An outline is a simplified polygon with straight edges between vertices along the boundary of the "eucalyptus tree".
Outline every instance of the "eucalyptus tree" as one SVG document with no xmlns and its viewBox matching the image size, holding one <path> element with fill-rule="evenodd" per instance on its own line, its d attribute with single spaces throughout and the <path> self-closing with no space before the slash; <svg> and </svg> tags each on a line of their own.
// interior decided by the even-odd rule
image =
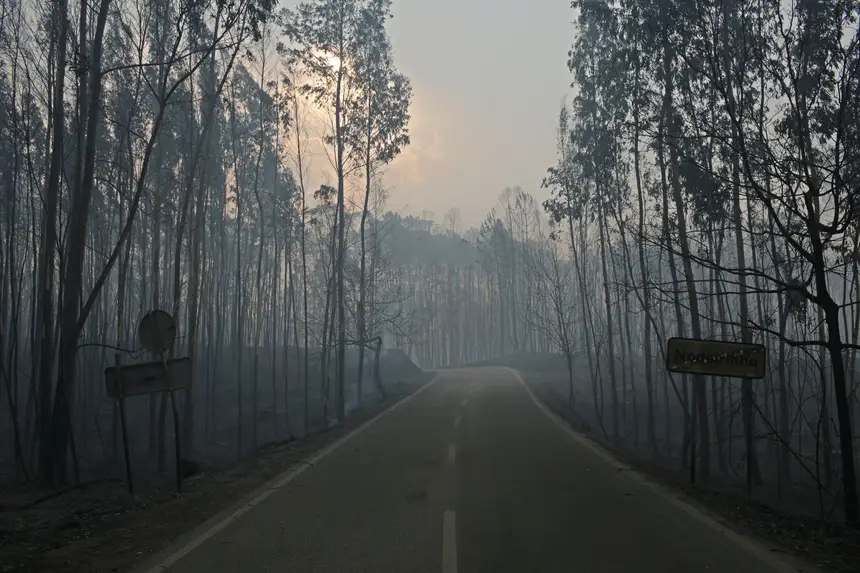
<svg viewBox="0 0 860 573">
<path fill-rule="evenodd" d="M 350 74 L 357 56 L 360 39 L 360 3 L 356 0 L 314 0 L 300 4 L 288 18 L 284 31 L 291 44 L 288 49 L 289 58 L 301 77 L 308 79 L 299 89 L 300 93 L 310 97 L 333 117 L 331 132 L 326 134 L 325 141 L 334 150 L 333 165 L 337 181 L 336 192 L 336 256 L 334 264 L 336 278 L 334 282 L 337 325 L 337 411 L 339 420 L 345 416 L 344 403 L 346 333 L 346 318 L 344 280 L 344 265 L 346 254 L 345 186 L 351 159 L 356 151 L 349 146 L 349 133 L 353 127 L 349 112 L 355 106 L 350 104 L 360 95 L 351 88 Z"/>
<path fill-rule="evenodd" d="M 268 405 L 257 399 L 266 371 L 263 356 L 271 342 L 271 372 L 282 366 L 288 381 L 271 391 L 285 396 L 285 409 L 290 413 L 293 372 L 273 346 L 287 346 L 291 334 L 300 357 L 299 328 L 305 325 L 305 350 L 314 337 L 325 346 L 354 328 L 408 345 L 412 309 L 390 257 L 388 229 L 381 223 L 384 194 L 373 192 L 360 230 L 355 216 L 322 194 L 316 211 L 303 195 L 307 170 L 298 165 L 298 186 L 282 152 L 284 130 L 302 132 L 299 121 L 292 122 L 287 84 L 270 85 L 267 70 L 275 71 L 273 59 L 262 69 L 260 27 L 272 6 L 265 3 L 156 2 L 140 4 L 116 0 L 108 5 L 49 3 L 29 21 L 26 10 L 4 15 L 1 50 L 12 57 L 0 72 L 0 141 L 2 145 L 0 228 L 4 241 L 0 259 L 0 296 L 4 310 L 0 342 L 4 430 L 15 436 L 17 464 L 24 475 L 34 468 L 62 482 L 69 449 L 73 457 L 95 455 L 94 433 L 110 406 L 99 394 L 99 372 L 107 364 L 103 341 L 138 359 L 133 335 L 134 318 L 154 306 L 173 311 L 181 333 L 173 352 L 187 351 L 194 362 L 196 386 L 185 394 L 182 436 L 186 452 L 206 455 L 227 432 L 254 435 Z M 367 51 L 361 76 L 357 39 L 341 66 L 327 53 L 323 59 L 342 72 L 344 93 L 354 93 L 343 108 L 344 175 L 363 169 L 378 190 L 383 168 L 406 143 L 410 86 L 393 66 L 382 21 L 377 53 Z M 147 430 L 153 459 L 165 466 L 166 400 L 154 399 L 132 406 L 131 417 Z M 48 198 L 52 146 L 59 150 L 54 211 Z M 362 281 L 357 247 L 348 254 L 363 229 L 366 286 Z M 300 231 L 304 305 L 296 298 Z M 351 25 L 357 30 L 360 15 L 372 13 L 374 5 L 361 3 Z M 112 451 L 117 460 L 118 409 L 114 406 Z M 309 70 L 297 57 L 287 74 Z M 337 329 L 338 304 L 350 309 Z M 71 65 L 82 72 L 58 84 Z M 340 274 L 343 294 L 332 298 Z M 31 369 L 29 378 L 18 357 L 25 357 Z M 296 81 L 298 93 L 314 81 Z M 312 86 L 299 97 L 317 98 Z M 302 373 L 308 379 L 308 351 Z M 56 227 L 71 222 L 64 235 Z M 196 410 L 205 399 L 202 420 Z M 93 57 L 101 49 L 100 69 Z M 47 343 L 44 361 L 38 348 Z M 316 421 L 306 416 L 308 430 Z"/>
<path fill-rule="evenodd" d="M 737 157 L 737 175 L 746 189 L 747 204 L 763 208 L 783 247 L 802 265 L 795 276 L 778 275 L 767 268 L 749 268 L 742 259 L 731 271 L 742 279 L 749 275 L 773 285 L 767 289 L 793 293 L 820 310 L 824 322 L 820 339 L 793 339 L 760 323 L 754 326 L 795 345 L 816 346 L 826 350 L 830 363 L 841 454 L 844 507 L 848 521 L 858 523 L 858 512 L 849 391 L 846 370 L 845 351 L 854 346 L 843 338 L 843 307 L 835 296 L 832 277 L 844 263 L 838 251 L 856 216 L 856 178 L 858 159 L 856 120 L 860 112 L 855 91 L 860 73 L 860 34 L 854 25 L 860 15 L 860 3 L 839 1 L 778 3 L 748 3 L 739 1 L 701 11 L 702 21 L 718 23 L 702 31 L 691 44 L 692 54 L 705 63 L 701 76 L 718 93 L 718 102 L 730 125 L 716 133 L 731 145 Z M 753 71 L 759 76 L 760 86 L 755 98 L 743 87 Z M 737 224 L 739 199 L 733 199 Z M 755 31 L 750 42 L 748 30 Z M 770 125 L 764 130 L 762 118 Z"/>
<path fill-rule="evenodd" d="M 49 123 L 51 134 L 50 166 L 45 182 L 44 209 L 41 215 L 41 237 L 38 278 L 36 289 L 39 299 L 34 319 L 40 328 L 34 330 L 34 348 L 39 346 L 38 359 L 34 358 L 33 365 L 38 368 L 33 377 L 39 380 L 40 472 L 48 481 L 54 478 L 54 452 L 52 434 L 52 422 L 53 370 L 56 343 L 54 331 L 55 309 L 55 263 L 59 241 L 58 224 L 58 210 L 63 162 L 65 127 L 65 74 L 67 66 L 68 8 L 66 0 L 58 0 L 53 6 L 50 41 L 53 60 L 47 64 L 55 71 L 49 96 L 52 100 Z M 63 447 L 63 464 L 67 450 Z"/>
<path fill-rule="evenodd" d="M 639 271 L 641 305 L 644 315 L 642 326 L 643 347 L 647 400 L 647 432 L 653 458 L 658 456 L 656 430 L 654 415 L 654 372 L 652 362 L 652 329 L 656 323 L 653 318 L 652 290 L 649 261 L 646 257 L 646 224 L 647 208 L 643 178 L 642 139 L 650 124 L 649 120 L 648 73 L 651 57 L 645 47 L 645 21 L 640 1 L 624 2 L 621 17 L 622 36 L 626 42 L 626 46 L 622 46 L 630 90 L 630 124 L 628 125 L 636 188 L 638 219 L 636 237 Z M 629 276 L 633 280 L 632 267 Z"/>
<path fill-rule="evenodd" d="M 657 0 L 645 3 L 592 1 L 578 3 L 578 40 L 569 56 L 578 96 L 571 111 L 571 138 L 564 138 L 559 148 L 572 157 L 549 172 L 554 194 L 547 207 L 558 216 L 570 216 L 570 189 L 584 189 L 585 203 L 614 218 L 628 268 L 627 281 L 635 284 L 633 264 L 627 256 L 626 227 L 626 153 L 631 153 L 638 203 L 639 288 L 633 285 L 646 316 L 645 344 L 650 344 L 649 321 L 658 334 L 666 330 L 657 286 L 667 266 L 671 277 L 676 331 L 700 338 L 707 333 L 779 345 L 777 366 L 763 385 L 741 382 L 741 404 L 748 486 L 761 481 L 756 424 L 771 426 L 769 408 L 777 420 L 773 434 L 780 484 L 788 475 L 790 456 L 808 471 L 804 462 L 790 446 L 789 398 L 800 401 L 807 374 L 798 371 L 793 389 L 785 348 L 819 347 L 819 422 L 804 422 L 822 428 L 823 446 L 829 451 L 830 399 L 835 403 L 846 517 L 857 522 L 852 413 L 857 405 L 847 379 L 854 372 L 860 320 L 851 300 L 857 284 L 856 227 L 858 38 L 858 2 L 803 2 L 737 1 L 721 3 Z M 718 459 L 724 472 L 731 458 L 732 395 L 727 381 L 712 379 L 711 392 Z M 703 474 L 710 459 L 707 397 L 704 379 L 694 380 L 692 409 L 680 395 L 686 416 L 699 418 L 688 429 L 683 456 L 700 444 Z M 604 245 L 614 234 L 598 216 L 597 227 Z M 819 335 L 810 330 L 809 304 L 820 316 Z M 655 247 L 661 252 L 653 278 L 648 254 Z M 607 270 L 602 271 L 606 314 L 610 312 Z M 658 225 L 649 224 L 648 211 L 656 208 Z M 825 480 L 830 479 L 829 455 L 824 456 Z M 564 164 L 580 164 L 573 179 Z M 775 306 L 779 324 L 775 330 L 769 317 Z M 659 321 L 648 315 L 656 298 Z M 805 417 L 805 406 L 796 404 L 797 414 Z"/>
<path fill-rule="evenodd" d="M 354 107 L 349 113 L 355 123 L 349 132 L 350 146 L 362 150 L 354 159 L 361 163 L 364 173 L 364 198 L 359 226 L 360 242 L 360 266 L 358 312 L 357 322 L 359 362 L 357 386 L 359 401 L 361 397 L 366 340 L 367 288 L 366 231 L 372 180 L 380 168 L 394 160 L 410 141 L 408 132 L 409 110 L 412 90 L 409 79 L 395 69 L 392 50 L 385 26 L 390 16 L 391 0 L 372 0 L 359 8 L 356 48 L 350 80 L 356 84 L 357 97 L 347 103 Z"/>
<path fill-rule="evenodd" d="M 307 218 L 308 211 L 305 181 L 307 168 L 304 151 L 307 144 L 308 134 L 305 128 L 305 109 L 300 100 L 297 85 L 290 73 L 289 61 L 281 77 L 282 90 L 278 107 L 282 108 L 281 117 L 291 118 L 291 126 L 287 138 L 293 145 L 292 161 L 296 177 L 297 209 L 300 214 L 296 222 L 301 231 L 300 242 L 300 254 L 302 274 L 302 293 L 303 345 L 305 349 L 301 366 L 303 390 L 303 428 L 305 436 L 310 432 L 309 406 L 309 354 L 307 350 L 309 341 L 310 331 L 308 301 Z"/>
<path fill-rule="evenodd" d="M 526 322 L 533 330 L 544 332 L 564 356 L 566 362 L 568 378 L 568 404 L 575 408 L 574 357 L 579 346 L 574 326 L 575 304 L 575 282 L 572 262 L 563 255 L 564 247 L 564 228 L 558 229 L 560 224 L 550 219 L 550 234 L 545 233 L 542 225 L 538 227 L 538 241 L 533 249 L 527 249 L 529 261 L 536 270 L 535 276 L 536 280 L 535 288 L 539 303 L 534 312 L 527 315 Z"/>
<path fill-rule="evenodd" d="M 580 164 L 583 181 L 582 189 L 590 193 L 588 204 L 598 226 L 608 347 L 608 365 L 613 408 L 613 436 L 619 436 L 621 416 L 616 374 L 615 338 L 607 252 L 611 247 L 611 237 L 608 225 L 611 215 L 626 199 L 629 190 L 626 178 L 617 176 L 627 170 L 623 154 L 620 128 L 627 114 L 625 95 L 627 91 L 616 36 L 620 26 L 617 16 L 609 6 L 599 2 L 589 2 L 576 6 L 580 9 L 578 21 L 579 34 L 569 55 L 568 66 L 579 89 L 573 104 L 576 121 L 570 126 L 575 149 L 573 160 Z"/>
<path fill-rule="evenodd" d="M 65 480 L 68 447 L 71 433 L 71 412 L 75 394 L 79 338 L 105 284 L 130 235 L 146 187 L 148 170 L 171 100 L 182 91 L 185 84 L 214 51 L 239 45 L 252 34 L 271 6 L 265 3 L 243 2 L 229 5 L 185 4 L 171 10 L 160 4 L 155 7 L 159 21 L 169 19 L 172 36 L 162 38 L 165 49 L 153 54 L 154 62 L 144 60 L 143 51 L 138 52 L 138 61 L 131 60 L 108 67 L 102 65 L 103 44 L 110 5 L 109 0 L 104 0 L 95 9 L 83 3 L 80 18 L 80 31 L 87 32 L 88 11 L 92 9 L 96 27 L 92 35 L 85 33 L 79 39 L 83 50 L 87 52 L 87 66 L 77 108 L 81 117 L 86 117 L 86 125 L 79 125 L 78 145 L 83 147 L 78 178 L 71 179 L 69 220 L 64 247 L 64 263 L 61 276 L 62 298 L 56 392 L 46 387 L 41 399 L 46 400 L 53 396 L 50 433 L 44 437 L 43 474 L 50 479 Z M 154 97 L 156 104 L 155 116 L 149 121 L 146 145 L 141 156 L 135 185 L 115 245 L 111 247 L 100 271 L 96 275 L 87 294 L 84 290 L 84 267 L 92 200 L 95 189 L 95 163 L 98 140 L 105 132 L 99 128 L 103 116 L 99 104 L 103 83 L 109 75 L 130 68 L 136 69 Z M 207 16 L 221 25 L 202 49 L 189 38 L 192 20 Z M 57 116 L 54 126 L 54 145 L 62 145 L 65 120 Z M 58 56 L 64 61 L 66 26 L 61 23 L 58 40 Z M 50 347 L 42 355 L 42 372 L 52 373 L 51 351 Z M 132 27 L 123 24 L 135 42 L 144 42 L 148 31 L 139 29 L 136 36 Z M 43 322 L 52 313 L 50 300 L 44 299 L 41 308 Z M 64 92 L 59 76 L 55 88 L 58 98 Z M 53 225 L 49 205 L 46 226 Z M 45 289 L 45 297 L 53 297 L 52 289 Z M 50 197 L 58 183 L 49 185 Z M 153 78 L 149 79 L 151 69 L 157 70 Z M 62 114 L 62 104 L 53 113 Z M 46 251 L 47 256 L 55 248 L 51 245 Z M 65 13 L 65 4 L 61 3 L 60 12 Z M 155 27 L 166 32 L 169 26 Z"/>
<path fill-rule="evenodd" d="M 588 289 L 585 278 L 583 257 L 585 245 L 580 243 L 587 223 L 585 212 L 589 196 L 583 190 L 584 181 L 581 164 L 575 160 L 577 149 L 572 134 L 570 122 L 571 109 L 565 101 L 560 108 L 557 132 L 557 164 L 549 168 L 541 186 L 550 189 L 551 197 L 543 202 L 543 207 L 555 224 L 567 221 L 569 244 L 579 292 L 578 300 L 580 304 L 585 346 L 592 386 L 595 412 L 600 412 L 597 402 L 599 379 L 599 362 L 596 366 L 592 349 L 597 347 L 592 339 L 593 335 L 590 325 L 592 321 Z M 579 233 L 574 231 L 574 226 L 579 227 Z"/>
</svg>

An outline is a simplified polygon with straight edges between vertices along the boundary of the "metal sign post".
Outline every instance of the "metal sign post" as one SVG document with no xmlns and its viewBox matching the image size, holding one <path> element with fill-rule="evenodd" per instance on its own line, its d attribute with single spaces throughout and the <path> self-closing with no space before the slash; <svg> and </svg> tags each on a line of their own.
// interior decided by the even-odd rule
<svg viewBox="0 0 860 573">
<path fill-rule="evenodd" d="M 174 429 L 175 456 L 176 485 L 178 494 L 182 492 L 181 455 L 181 444 L 180 429 L 178 415 L 178 410 L 176 405 L 173 380 L 172 374 L 166 358 L 162 351 L 161 362 L 163 370 L 163 376 L 167 386 L 173 415 Z M 191 361 L 186 359 L 188 365 L 190 370 Z"/>
<path fill-rule="evenodd" d="M 163 380 L 166 385 L 166 390 L 169 394 L 173 416 L 175 449 L 175 464 L 177 492 L 181 494 L 182 488 L 181 465 L 181 451 L 179 431 L 178 412 L 175 401 L 173 380 L 165 353 L 173 348 L 176 334 L 176 327 L 173 318 L 166 312 L 155 310 L 145 316 L 139 327 L 139 335 L 144 346 L 152 352 L 158 352 L 163 371 Z"/>
<path fill-rule="evenodd" d="M 116 366 L 105 370 L 106 393 L 110 397 L 118 401 L 123 435 L 123 445 L 126 458 L 126 471 L 129 482 L 129 489 L 133 496 L 133 487 L 128 444 L 125 410 L 125 398 L 129 396 L 168 392 L 173 412 L 177 490 L 180 494 L 182 490 L 181 455 L 181 441 L 178 409 L 175 400 L 175 389 L 191 389 L 193 385 L 193 374 L 191 358 L 168 359 L 165 353 L 172 348 L 176 337 L 176 326 L 172 317 L 164 311 L 154 310 L 143 317 L 138 329 L 138 335 L 143 348 L 159 356 L 158 361 L 121 366 L 117 357 Z"/>
<path fill-rule="evenodd" d="M 668 371 L 683 374 L 705 375 L 749 379 L 762 379 L 766 373 L 766 346 L 754 344 L 674 337 L 667 340 L 666 365 Z M 691 394 L 690 463 L 690 482 L 695 485 L 696 477 L 696 448 L 698 415 L 696 405 L 696 391 Z M 749 471 L 750 457 L 748 452 L 747 459 Z"/>
<path fill-rule="evenodd" d="M 122 386 L 118 386 L 118 393 L 115 399 L 117 401 L 119 410 L 125 466 L 129 491 L 130 495 L 134 496 L 133 476 L 131 466 L 130 452 L 129 448 L 125 404 L 125 396 L 122 390 Z M 115 355 L 116 370 L 118 377 L 121 369 L 120 354 Z"/>
</svg>

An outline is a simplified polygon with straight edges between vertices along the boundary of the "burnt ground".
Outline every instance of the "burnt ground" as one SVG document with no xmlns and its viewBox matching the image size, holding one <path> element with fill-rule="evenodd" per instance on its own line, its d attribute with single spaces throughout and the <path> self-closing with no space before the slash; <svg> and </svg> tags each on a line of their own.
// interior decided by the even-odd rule
<svg viewBox="0 0 860 573">
<path fill-rule="evenodd" d="M 272 479 L 376 415 L 398 400 L 417 390 L 423 381 L 386 384 L 390 397 L 384 402 L 362 407 L 353 411 L 343 423 L 298 440 L 269 444 L 241 461 L 219 469 L 205 469 L 185 480 L 183 493 L 179 495 L 162 480 L 159 487 L 138 489 L 145 491 L 131 498 L 122 479 L 101 479 L 64 492 L 28 492 L 24 500 L 0 502 L 0 572 L 31 573 L 94 572 L 125 571 L 140 560 L 160 550 L 178 537 L 228 508 Z M 424 375 L 424 383 L 433 376 L 429 373 Z"/>
<path fill-rule="evenodd" d="M 825 572 L 842 573 L 857 573 L 860 569 L 860 531 L 853 530 L 832 520 L 826 521 L 814 515 L 810 509 L 814 504 L 814 492 L 807 492 L 806 498 L 799 496 L 787 499 L 784 494 L 780 503 L 766 485 L 757 490 L 753 500 L 747 497 L 742 483 L 736 480 L 712 478 L 707 485 L 690 485 L 688 471 L 675 469 L 650 461 L 627 445 L 620 445 L 607 438 L 587 415 L 573 410 L 567 402 L 567 373 L 550 372 L 545 363 L 536 369 L 532 361 L 520 361 L 519 369 L 515 361 L 505 360 L 498 364 L 514 368 L 518 371 L 537 397 L 580 432 L 622 461 L 648 476 L 654 481 L 682 493 L 687 500 L 704 509 L 734 529 L 759 538 L 775 551 L 783 551 L 815 564 Z M 577 398 L 583 398 L 582 394 L 577 391 Z"/>
</svg>

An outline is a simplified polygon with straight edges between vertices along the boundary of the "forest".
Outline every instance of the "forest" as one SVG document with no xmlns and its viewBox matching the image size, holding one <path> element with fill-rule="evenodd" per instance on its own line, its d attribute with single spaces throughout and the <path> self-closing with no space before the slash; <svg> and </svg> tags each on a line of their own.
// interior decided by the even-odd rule
<svg viewBox="0 0 860 573">
<path fill-rule="evenodd" d="M 154 308 L 174 315 L 179 336 L 169 355 L 194 358 L 195 390 L 180 397 L 181 431 L 186 453 L 238 458 L 265 441 L 301 434 L 332 417 L 342 419 L 357 399 L 344 390 L 346 371 L 364 373 L 380 344 L 373 341 L 385 333 L 386 348 L 409 327 L 401 302 L 403 288 L 383 249 L 385 192 L 378 175 L 408 142 L 410 81 L 396 70 L 386 29 L 391 2 L 311 2 L 287 12 L 270 2 L 111 2 L 69 4 L 63 0 L 32 5 L 4 1 L 0 29 L 2 40 L 2 278 L 3 478 L 62 484 L 83 479 L 117 457 L 117 406 L 105 396 L 103 371 L 108 366 L 160 359 L 141 350 L 136 333 L 141 317 Z M 128 401 L 132 435 L 164 471 L 171 432 L 167 393 Z M 328 183 L 309 189 L 308 165 L 316 159 L 332 166 Z"/>
<path fill-rule="evenodd" d="M 810 504 L 822 518 L 859 523 L 857 493 L 860 356 L 860 2 L 843 0 L 647 0 L 573 0 L 569 94 L 557 111 L 557 153 L 544 179 L 504 189 L 479 226 L 465 229 L 459 210 L 416 217 L 390 210 L 384 172 L 410 142 L 411 80 L 398 70 L 387 28 L 391 0 L 309 0 L 288 11 L 269 0 L 128 0 L 3 2 L 0 11 L 0 315 L 0 486 L 23 481 L 65 486 L 108 471 L 121 475 L 118 405 L 104 394 L 105 368 L 156 359 L 138 347 L 137 324 L 153 308 L 175 316 L 179 336 L 169 356 L 190 356 L 194 365 L 194 390 L 177 392 L 181 438 L 187 457 L 208 461 L 239 460 L 267 442 L 298 437 L 343 420 L 357 407 L 385 398 L 385 385 L 415 368 L 506 363 L 554 392 L 597 434 L 635 456 L 690 475 L 701 483 L 741 483 L 748 494 Z M 760 380 L 680 375 L 666 371 L 665 342 L 673 336 L 759 343 L 767 348 L 767 375 Z M 155 474 L 166 472 L 174 432 L 166 393 L 128 401 L 133 454 Z M 309 175 L 322 164 L 322 181 Z"/>
<path fill-rule="evenodd" d="M 556 265 L 552 249 L 537 266 L 552 313 L 554 339 L 564 355 L 586 351 L 598 421 L 605 434 L 646 451 L 651 458 L 677 458 L 683 468 L 696 458 L 698 478 L 737 477 L 751 491 L 766 485 L 798 509 L 797 495 L 816 501 L 821 518 L 841 509 L 847 522 L 857 524 L 858 349 L 860 288 L 860 139 L 860 3 L 827 1 L 615 2 L 584 0 L 576 3 L 576 35 L 567 61 L 573 77 L 573 99 L 559 111 L 558 158 L 544 182 L 552 196 L 543 203 L 570 265 Z M 669 375 L 665 370 L 665 339 L 674 336 L 755 342 L 767 347 L 767 376 L 761 380 Z"/>
</svg>

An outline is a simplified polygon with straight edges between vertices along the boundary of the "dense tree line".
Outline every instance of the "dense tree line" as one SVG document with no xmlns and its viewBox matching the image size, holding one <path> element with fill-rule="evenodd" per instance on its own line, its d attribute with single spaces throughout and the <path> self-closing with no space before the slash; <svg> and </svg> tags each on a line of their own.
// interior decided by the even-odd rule
<svg viewBox="0 0 860 573">
<path fill-rule="evenodd" d="M 550 196 L 542 205 L 549 221 L 543 221 L 529 194 L 509 191 L 472 239 L 479 254 L 469 262 L 431 273 L 437 282 L 422 281 L 428 306 L 448 304 L 435 320 L 429 348 L 431 362 L 469 360 L 482 353 L 497 356 L 550 349 L 567 355 L 573 402 L 574 354 L 587 356 L 597 423 L 609 438 L 646 448 L 652 459 L 676 460 L 682 468 L 695 461 L 699 480 L 738 474 L 749 490 L 768 484 L 784 495 L 800 489 L 818 496 L 823 514 L 839 501 L 848 520 L 857 524 L 858 351 L 860 347 L 860 206 L 860 62 L 859 3 L 833 0 L 696 2 L 575 0 L 576 32 L 568 63 L 573 76 L 573 99 L 559 111 L 558 158 L 543 184 Z M 768 348 L 768 374 L 762 381 L 671 375 L 665 371 L 665 340 L 672 336 L 757 342 Z M 469 306 L 476 296 L 483 301 L 477 310 Z M 478 335 L 467 330 L 479 322 Z"/>
<path fill-rule="evenodd" d="M 309 430 L 316 418 L 343 417 L 349 405 L 345 385 L 349 348 L 378 348 L 374 341 L 405 333 L 400 287 L 387 266 L 381 221 L 385 199 L 382 171 L 408 142 L 410 83 L 395 67 L 385 26 L 392 12 L 389 0 L 312 0 L 291 11 L 279 10 L 270 0 L 129 2 L 114 0 L 74 4 L 58 0 L 35 3 L 3 2 L 0 17 L 0 168 L 2 245 L 0 283 L 3 469 L 20 478 L 64 483 L 117 454 L 117 407 L 105 398 L 102 370 L 115 364 L 158 359 L 139 350 L 136 329 L 142 315 L 156 307 L 175 316 L 180 334 L 170 354 L 194 358 L 196 385 L 182 397 L 182 438 L 190 455 L 217 446 L 239 455 L 267 440 Z M 136 399 L 132 424 L 153 459 L 164 469 L 168 410 L 167 395 Z M 315 168 L 334 175 L 335 186 L 312 186 L 308 170 L 321 148 L 332 162 Z"/>
</svg>

